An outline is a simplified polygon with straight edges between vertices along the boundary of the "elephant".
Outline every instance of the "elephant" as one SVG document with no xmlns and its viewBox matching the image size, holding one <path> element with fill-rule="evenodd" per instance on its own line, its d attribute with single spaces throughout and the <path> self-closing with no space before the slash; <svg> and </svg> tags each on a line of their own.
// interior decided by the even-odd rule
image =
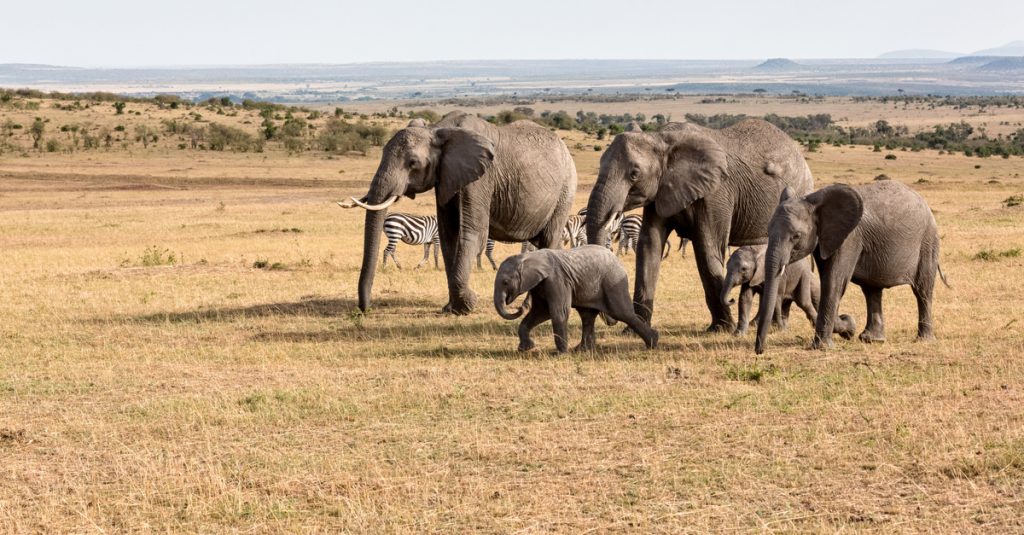
<svg viewBox="0 0 1024 535">
<path fill-rule="evenodd" d="M 648 323 L 653 315 L 655 291 L 664 245 L 671 230 L 691 242 L 711 321 L 709 331 L 732 330 L 734 324 L 730 310 L 720 302 L 726 247 L 767 243 L 768 223 L 780 193 L 787 186 L 802 194 L 813 190 L 813 177 L 797 143 L 779 129 L 763 120 L 747 119 L 727 128 L 715 130 L 688 123 L 668 123 L 658 132 L 627 132 L 617 135 L 602 156 L 597 181 L 588 200 L 588 243 L 604 243 L 604 225 L 614 213 L 643 207 L 642 224 L 637 252 L 634 308 Z"/>
<path fill-rule="evenodd" d="M 576 350 L 591 350 L 595 348 L 595 320 L 599 314 L 610 326 L 617 320 L 625 323 L 641 336 L 649 350 L 656 347 L 659 336 L 633 309 L 629 293 L 628 275 L 614 254 L 602 245 L 586 245 L 566 250 L 545 249 L 512 256 L 503 261 L 498 270 L 494 285 L 494 306 L 501 317 L 508 320 L 519 319 L 527 309 L 525 305 L 512 312 L 505 308 L 523 293 L 529 293 L 529 310 L 519 327 L 519 351 L 528 351 L 536 347 L 529 334 L 533 328 L 549 319 L 552 323 L 557 351 L 566 352 L 568 348 L 567 324 L 570 308 L 575 308 L 582 319 L 583 329 L 582 339 Z"/>
<path fill-rule="evenodd" d="M 754 245 L 737 248 L 730 257 L 727 263 L 726 279 L 722 289 L 721 301 L 725 307 L 730 305 L 729 295 L 731 290 L 737 286 L 741 287 L 738 303 L 738 316 L 736 328 L 732 334 L 739 336 L 745 334 L 750 324 L 750 311 L 754 295 L 761 295 L 762 301 L 765 276 L 765 252 L 768 245 Z M 817 317 L 817 309 L 820 298 L 820 284 L 817 277 L 812 273 L 812 261 L 801 259 L 786 266 L 778 287 L 778 294 L 772 311 L 774 324 L 782 330 L 787 329 L 790 307 L 794 303 L 804 312 L 813 327 Z M 844 314 L 837 323 L 836 332 L 845 338 L 850 339 L 856 330 L 854 318 Z"/>
<path fill-rule="evenodd" d="M 366 195 L 359 199 L 353 197 L 344 206 L 366 208 L 363 255 L 358 287 L 358 306 L 363 311 L 369 310 L 381 228 L 387 208 L 402 196 L 412 198 L 431 189 L 435 190 L 439 234 L 449 293 L 443 312 L 462 315 L 472 311 L 477 298 L 468 285 L 474 257 L 484 246 L 488 235 L 495 240 L 513 242 L 528 240 L 539 248 L 559 247 L 563 228 L 570 211 L 577 180 L 575 165 L 567 148 L 557 134 L 530 121 L 518 121 L 502 126 L 496 126 L 473 115 L 453 111 L 431 127 L 418 118 L 396 133 L 387 143 Z"/>
<path fill-rule="evenodd" d="M 863 186 L 831 185 L 806 196 L 799 196 L 789 189 L 784 190 L 769 225 L 769 240 L 765 256 L 765 279 L 755 349 L 758 355 L 765 351 L 770 315 L 765 312 L 774 309 L 777 291 L 788 265 L 812 254 L 819 272 L 821 295 L 811 348 L 830 347 L 839 303 L 850 281 L 860 286 L 866 299 L 867 317 L 865 328 L 858 338 L 865 343 L 885 341 L 882 308 L 882 290 L 901 285 L 910 285 L 918 305 L 918 340 L 933 340 L 932 300 L 937 272 L 949 286 L 939 264 L 939 241 L 936 221 L 926 201 L 909 187 L 896 181 L 878 181 Z"/>
</svg>

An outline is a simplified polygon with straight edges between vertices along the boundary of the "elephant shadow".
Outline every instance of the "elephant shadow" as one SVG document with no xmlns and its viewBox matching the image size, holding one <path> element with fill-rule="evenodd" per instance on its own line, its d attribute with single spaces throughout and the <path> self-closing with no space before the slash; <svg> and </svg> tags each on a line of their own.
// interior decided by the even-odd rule
<svg viewBox="0 0 1024 535">
<path fill-rule="evenodd" d="M 351 318 L 359 315 L 356 299 L 307 298 L 296 301 L 258 304 L 239 307 L 205 308 L 176 312 L 162 312 L 119 318 L 117 319 L 145 323 L 176 323 L 227 322 L 247 318 L 299 316 L 332 318 Z M 421 313 L 426 314 L 425 310 L 437 307 L 433 300 L 395 296 L 381 299 L 376 303 L 372 315 L 404 315 Z M 110 320 L 99 320 L 105 322 Z"/>
</svg>

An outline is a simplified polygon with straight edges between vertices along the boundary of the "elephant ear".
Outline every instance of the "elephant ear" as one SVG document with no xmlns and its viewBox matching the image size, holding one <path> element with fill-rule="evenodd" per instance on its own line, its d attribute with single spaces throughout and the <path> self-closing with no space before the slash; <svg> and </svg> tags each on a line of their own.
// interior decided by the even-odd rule
<svg viewBox="0 0 1024 535">
<path fill-rule="evenodd" d="M 759 286 L 763 285 L 765 278 L 765 259 L 766 249 L 762 250 L 760 249 L 755 252 L 753 266 L 753 270 L 749 284 L 751 286 Z"/>
<path fill-rule="evenodd" d="M 527 293 L 552 274 L 552 265 L 548 254 L 539 253 L 530 253 L 525 255 L 520 265 L 520 293 Z"/>
<path fill-rule="evenodd" d="M 434 131 L 434 146 L 441 150 L 440 163 L 438 170 L 437 189 L 437 200 L 440 206 L 446 205 L 465 186 L 481 177 L 492 164 L 494 157 L 494 147 L 491 141 L 480 135 L 461 128 L 440 128 Z"/>
<path fill-rule="evenodd" d="M 657 194 L 656 206 L 658 215 L 662 217 L 668 217 L 685 209 L 697 200 L 705 197 L 720 185 L 727 171 L 727 158 L 724 149 L 715 141 L 700 133 L 680 131 L 666 133 L 665 138 L 668 148 L 666 163 Z"/>
<path fill-rule="evenodd" d="M 414 118 L 409 122 L 408 127 L 419 127 L 424 128 L 428 126 L 427 122 L 421 118 Z"/>
<path fill-rule="evenodd" d="M 830 257 L 838 250 L 849 235 L 860 222 L 864 211 L 862 198 L 851 186 L 836 184 L 824 188 L 805 197 L 806 201 L 813 207 L 816 221 L 819 254 L 822 259 L 826 259 Z"/>
</svg>

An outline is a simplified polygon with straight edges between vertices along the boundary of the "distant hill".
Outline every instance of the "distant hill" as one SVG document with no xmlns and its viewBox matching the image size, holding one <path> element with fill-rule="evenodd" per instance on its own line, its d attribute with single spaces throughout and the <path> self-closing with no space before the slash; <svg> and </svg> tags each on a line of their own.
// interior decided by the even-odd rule
<svg viewBox="0 0 1024 535">
<path fill-rule="evenodd" d="M 753 68 L 758 70 L 771 71 L 779 71 L 800 70 L 805 69 L 805 66 L 785 58 L 771 58 Z"/>
<path fill-rule="evenodd" d="M 999 56 L 963 56 L 965 57 L 960 57 L 948 62 L 949 64 L 962 65 L 983 65 L 993 61 L 999 59 Z"/>
<path fill-rule="evenodd" d="M 990 61 L 979 67 L 980 70 L 991 71 L 1024 71 L 1024 57 L 1005 57 Z"/>
<path fill-rule="evenodd" d="M 971 56 L 1024 56 L 1024 41 L 1014 41 L 1012 42 L 1000 47 L 981 50 L 972 53 Z"/>
<path fill-rule="evenodd" d="M 888 52 L 877 57 L 880 59 L 952 59 L 965 55 L 961 53 L 928 49 L 908 49 L 906 50 L 899 50 Z"/>
</svg>

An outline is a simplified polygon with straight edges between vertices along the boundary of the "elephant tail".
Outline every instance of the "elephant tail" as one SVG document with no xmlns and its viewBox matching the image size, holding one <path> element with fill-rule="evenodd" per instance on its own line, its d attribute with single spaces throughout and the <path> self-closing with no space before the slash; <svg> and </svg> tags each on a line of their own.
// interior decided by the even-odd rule
<svg viewBox="0 0 1024 535">
<path fill-rule="evenodd" d="M 602 311 L 599 315 L 605 324 L 609 326 L 613 326 L 617 324 L 617 320 L 616 320 L 606 313 Z"/>
<path fill-rule="evenodd" d="M 941 268 L 941 264 L 937 264 L 937 270 L 940 276 L 940 278 L 944 285 L 948 288 L 952 289 L 951 285 L 948 282 L 946 276 L 942 270 Z"/>
</svg>

